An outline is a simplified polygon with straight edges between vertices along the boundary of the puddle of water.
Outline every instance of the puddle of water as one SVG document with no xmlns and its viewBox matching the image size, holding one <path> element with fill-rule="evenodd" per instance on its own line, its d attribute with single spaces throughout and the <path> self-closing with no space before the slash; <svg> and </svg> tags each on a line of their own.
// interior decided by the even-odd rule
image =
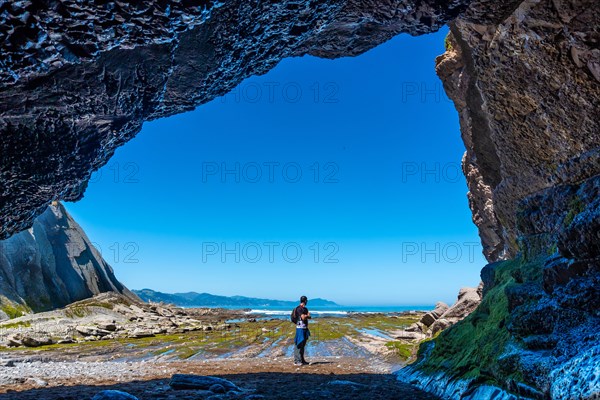
<svg viewBox="0 0 600 400">
<path fill-rule="evenodd" d="M 306 348 L 307 357 L 345 357 L 364 358 L 368 358 L 372 356 L 369 352 L 361 347 L 356 345 L 344 337 L 344 338 L 332 340 L 309 342 Z M 290 356 L 293 352 L 293 347 L 290 345 Z"/>
<path fill-rule="evenodd" d="M 261 358 L 267 357 L 271 355 L 279 345 L 283 338 L 280 338 L 275 341 L 269 346 L 265 349 L 260 352 L 256 357 Z"/>
<path fill-rule="evenodd" d="M 384 339 L 389 340 L 394 340 L 394 339 L 384 332 L 378 329 L 364 328 L 357 330 L 361 333 L 366 334 Z"/>
<path fill-rule="evenodd" d="M 253 346 L 243 346 L 233 351 L 227 352 L 219 355 L 215 358 L 220 359 L 235 358 L 236 355 L 243 355 L 246 351 L 252 347 Z"/>
<path fill-rule="evenodd" d="M 236 319 L 230 319 L 225 321 L 225 323 L 229 324 L 240 323 L 244 323 L 248 321 L 248 318 L 238 318 Z"/>
</svg>

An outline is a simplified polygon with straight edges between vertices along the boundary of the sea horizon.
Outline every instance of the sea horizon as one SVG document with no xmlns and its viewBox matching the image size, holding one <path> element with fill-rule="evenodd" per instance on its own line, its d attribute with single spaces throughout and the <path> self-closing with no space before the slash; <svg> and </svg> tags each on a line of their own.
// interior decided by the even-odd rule
<svg viewBox="0 0 600 400">
<path fill-rule="evenodd" d="M 355 306 L 337 305 L 317 306 L 311 307 L 308 303 L 308 308 L 314 317 L 337 316 L 346 316 L 353 313 L 382 313 L 387 314 L 407 312 L 425 312 L 434 309 L 435 305 L 403 305 L 381 306 Z M 224 306 L 213 305 L 209 306 L 186 306 L 181 308 L 220 308 L 234 310 L 246 310 L 246 314 L 275 318 L 288 318 L 291 311 L 290 307 L 282 306 L 272 306 L 266 305 L 258 307 L 257 306 L 229 305 Z"/>
</svg>

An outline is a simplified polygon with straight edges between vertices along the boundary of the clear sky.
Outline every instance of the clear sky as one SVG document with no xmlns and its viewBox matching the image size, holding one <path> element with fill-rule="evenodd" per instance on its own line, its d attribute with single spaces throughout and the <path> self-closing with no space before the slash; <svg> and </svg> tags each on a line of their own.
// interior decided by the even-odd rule
<svg viewBox="0 0 600 400">
<path fill-rule="evenodd" d="M 166 292 L 192 291 L 294 300 L 301 294 L 330 299 L 346 305 L 428 305 L 440 300 L 453 303 L 460 287 L 477 285 L 484 260 L 466 197 L 467 188 L 459 166 L 464 150 L 454 107 L 445 95 L 434 70 L 434 58 L 444 52 L 445 31 L 421 37 L 400 36 L 358 57 L 329 60 L 307 57 L 284 60 L 265 76 L 248 78 L 233 92 L 187 113 L 147 123 L 137 137 L 118 150 L 108 164 L 95 174 L 82 201 L 65 205 L 113 267 L 118 278 L 132 289 L 150 288 Z"/>
</svg>

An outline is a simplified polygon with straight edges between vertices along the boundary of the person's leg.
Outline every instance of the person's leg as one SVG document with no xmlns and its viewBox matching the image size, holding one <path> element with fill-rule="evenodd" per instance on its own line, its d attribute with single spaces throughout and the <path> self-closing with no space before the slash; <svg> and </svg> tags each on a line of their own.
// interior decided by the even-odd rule
<svg viewBox="0 0 600 400">
<path fill-rule="evenodd" d="M 302 361 L 302 357 L 300 347 L 301 344 L 298 345 L 294 344 L 294 363 L 296 364 L 300 364 Z"/>
<path fill-rule="evenodd" d="M 304 340 L 301 344 L 300 351 L 299 350 L 301 361 L 302 363 L 306 363 L 305 357 L 304 356 L 305 352 L 305 348 L 307 341 L 308 340 Z"/>
</svg>

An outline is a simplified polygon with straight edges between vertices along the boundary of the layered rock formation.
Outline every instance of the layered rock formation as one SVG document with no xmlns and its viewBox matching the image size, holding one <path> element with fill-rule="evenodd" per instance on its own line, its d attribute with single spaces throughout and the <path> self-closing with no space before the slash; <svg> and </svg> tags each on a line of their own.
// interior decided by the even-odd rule
<svg viewBox="0 0 600 400">
<path fill-rule="evenodd" d="M 476 288 L 462 288 L 458 295 L 457 301 L 450 307 L 443 303 L 439 303 L 434 310 L 424 316 L 421 321 L 424 325 L 430 328 L 430 333 L 435 336 L 438 333 L 462 320 L 472 313 L 481 303 L 482 295 L 482 285 Z"/>
<path fill-rule="evenodd" d="M 97 251 L 81 228 L 66 211 L 62 204 L 56 202 L 34 221 L 32 228 L 14 235 L 10 238 L 0 242 L 0 320 L 18 316 L 24 311 L 42 311 L 64 306 L 79 300 L 86 299 L 103 292 L 115 292 L 123 294 L 133 299 L 138 298 L 117 280 L 112 269 Z"/>
<path fill-rule="evenodd" d="M 247 316 L 243 311 L 216 309 L 185 309 L 163 304 L 151 304 L 145 303 L 136 298 L 113 291 L 109 291 L 72 303 L 61 309 L 26 315 L 0 324 L 0 346 L 11 347 L 37 347 L 50 344 L 60 344 L 117 339 L 138 339 L 163 334 L 170 334 L 200 331 L 223 331 L 231 329 L 233 325 L 222 322 L 226 319 L 232 319 Z"/>
<path fill-rule="evenodd" d="M 462 320 L 472 313 L 479 305 L 482 299 L 482 293 L 483 283 L 477 288 L 464 287 L 460 289 L 457 300 L 452 306 L 448 306 L 445 302 L 438 302 L 433 310 L 424 314 L 419 321 L 402 330 L 395 332 L 396 339 L 413 340 L 421 340 L 433 338 L 442 331 Z"/>
</svg>

